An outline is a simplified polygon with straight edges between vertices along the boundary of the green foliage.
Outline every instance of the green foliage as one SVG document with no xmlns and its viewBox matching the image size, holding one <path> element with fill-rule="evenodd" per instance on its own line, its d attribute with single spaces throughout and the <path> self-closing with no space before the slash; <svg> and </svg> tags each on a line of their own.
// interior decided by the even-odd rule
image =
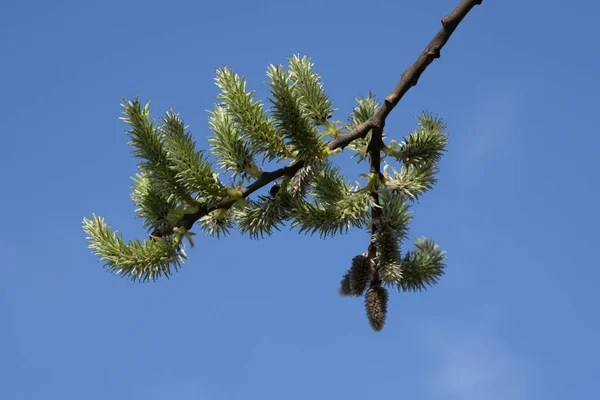
<svg viewBox="0 0 600 400">
<path fill-rule="evenodd" d="M 315 198 L 319 203 L 327 205 L 334 205 L 343 199 L 346 195 L 352 191 L 352 187 L 346 182 L 339 168 L 334 166 L 330 163 L 326 163 L 313 182 L 311 196 Z"/>
<path fill-rule="evenodd" d="M 273 106 L 273 114 L 276 121 L 276 125 L 280 132 L 287 141 L 292 150 L 296 155 L 296 159 L 303 160 L 309 160 L 322 157 L 323 152 L 325 148 L 325 144 L 320 136 L 310 114 L 305 113 L 307 107 L 300 95 L 300 91 L 296 82 L 294 81 L 291 73 L 285 71 L 283 66 L 270 65 L 268 69 L 267 75 L 270 80 L 269 84 L 271 88 L 271 96 L 270 101 Z"/>
<path fill-rule="evenodd" d="M 300 101 L 300 105 L 303 113 L 317 125 L 323 125 L 332 116 L 333 110 L 332 102 L 328 97 L 325 92 L 319 76 L 316 72 L 310 58 L 295 55 L 289 59 L 289 77 L 291 82 L 294 82 L 293 89 L 295 94 Z"/>
<path fill-rule="evenodd" d="M 403 200 L 403 198 L 387 190 L 383 190 L 379 195 L 380 205 L 382 209 L 382 219 L 385 221 L 387 228 L 391 230 L 396 238 L 401 241 L 408 238 L 408 228 L 412 220 L 412 212 L 410 212 L 408 203 Z"/>
<path fill-rule="evenodd" d="M 377 251 L 376 261 L 377 260 L 379 274 L 384 283 L 390 285 L 395 284 L 399 284 L 402 278 L 402 273 L 400 263 L 400 243 L 396 231 L 391 227 L 391 222 L 383 218 L 375 224 L 376 229 L 374 236 L 374 241 Z"/>
<path fill-rule="evenodd" d="M 174 200 L 178 203 L 183 201 L 192 206 L 216 200 L 223 188 L 215 173 L 211 170 L 211 163 L 203 157 L 203 152 L 195 150 L 195 143 L 190 133 L 185 131 L 184 123 L 177 115 L 170 111 L 166 113 L 166 117 L 162 119 L 163 124 L 159 125 L 149 116 L 149 103 L 142 109 L 140 101 L 136 99 L 122 104 L 124 117 L 120 118 L 132 127 L 127 132 L 130 137 L 134 155 L 142 160 L 139 165 L 142 175 L 149 179 L 153 192 L 160 197 L 164 197 L 168 203 Z M 136 196 L 143 196 L 140 191 Z"/>
<path fill-rule="evenodd" d="M 319 233 L 321 237 L 332 236 L 345 232 L 354 227 L 359 228 L 363 227 L 368 223 L 373 202 L 369 192 L 351 186 L 345 180 L 338 169 L 327 162 L 315 177 L 310 195 L 314 198 L 315 203 L 305 202 L 300 202 L 295 210 L 293 227 L 298 227 L 300 232 L 307 232 L 311 234 Z"/>
<path fill-rule="evenodd" d="M 279 227 L 282 225 L 289 215 L 288 204 L 285 198 L 281 196 L 273 197 L 263 196 L 259 196 L 257 201 L 248 201 L 243 208 L 234 208 L 234 218 L 241 232 L 245 234 L 249 234 L 251 238 L 256 239 L 271 235 L 274 230 L 280 231 Z"/>
<path fill-rule="evenodd" d="M 430 164 L 402 165 L 399 173 L 393 166 L 391 175 L 388 170 L 390 164 L 386 164 L 383 171 L 384 177 L 384 184 L 395 193 L 406 199 L 414 201 L 418 199 L 420 195 L 432 188 L 437 181 L 435 175 L 438 170 L 436 165 Z"/>
<path fill-rule="evenodd" d="M 140 174 L 136 174 L 136 177 L 132 177 L 134 183 L 131 197 L 135 204 L 138 217 L 143 219 L 143 227 L 152 231 L 171 222 L 168 217 L 170 211 L 178 207 L 178 205 L 176 201 L 161 190 L 160 185 L 151 177 L 156 176 L 146 172 Z"/>
<path fill-rule="evenodd" d="M 133 101 L 127 101 L 122 105 L 124 117 L 120 119 L 132 127 L 127 132 L 130 138 L 129 144 L 132 146 L 134 156 L 142 160 L 139 165 L 140 170 L 152 176 L 153 184 L 156 189 L 180 201 L 185 201 L 190 204 L 194 204 L 194 199 L 187 193 L 185 189 L 178 181 L 176 177 L 177 173 L 171 169 L 168 155 L 165 146 L 165 139 L 154 119 L 150 119 L 148 102 L 143 109 L 137 98 Z"/>
<path fill-rule="evenodd" d="M 372 205 L 372 198 L 365 192 L 351 192 L 335 205 L 322 205 L 305 202 L 300 204 L 295 214 L 296 219 L 291 226 L 295 227 L 299 227 L 299 231 L 314 234 L 318 232 L 321 237 L 333 236 L 346 232 L 352 228 L 361 228 L 365 226 L 369 218 L 369 210 Z"/>
<path fill-rule="evenodd" d="M 389 156 L 403 163 L 399 171 L 391 165 L 392 173 L 389 172 L 390 165 L 385 161 L 383 171 L 384 177 L 384 184 L 395 193 L 408 200 L 415 201 L 425 192 L 430 190 L 437 181 L 436 175 L 439 170 L 438 163 L 448 143 L 448 135 L 444 132 L 445 126 L 441 119 L 425 112 L 422 117 L 417 117 L 419 124 L 418 129 L 413 132 L 400 143 L 393 140 L 382 150 Z"/>
<path fill-rule="evenodd" d="M 435 185 L 439 161 L 449 142 L 444 123 L 427 112 L 418 118 L 418 128 L 400 142 L 392 140 L 383 149 L 383 172 L 360 176 L 370 178 L 364 188 L 358 183 L 352 185 L 329 159 L 343 150 L 328 147 L 325 138 L 347 133 L 376 115 L 381 106 L 372 94 L 358 98 L 347 124 L 332 119 L 334 109 L 310 58 L 296 55 L 288 59 L 288 67 L 270 65 L 267 71 L 271 110 L 255 97 L 255 91 L 247 89 L 245 79 L 226 67 L 217 69 L 216 84 L 220 90 L 215 107 L 209 114 L 209 158 L 197 146 L 190 132 L 179 115 L 170 110 L 158 122 L 150 116 L 149 103 L 144 106 L 138 100 L 124 101 L 122 119 L 129 127 L 127 131 L 134 156 L 139 159 L 139 171 L 133 178 L 132 195 L 137 215 L 152 234 L 150 239 L 125 242 L 101 217 L 83 218 L 83 225 L 89 246 L 110 271 L 134 280 L 148 281 L 166 277 L 179 268 L 187 257 L 183 250 L 182 238 L 187 238 L 193 247 L 193 232 L 173 227 L 197 224 L 205 234 L 221 238 L 234 228 L 256 240 L 279 230 L 287 223 L 301 232 L 326 237 L 344 233 L 353 228 L 372 230 L 368 251 L 353 258 L 351 266 L 340 282 L 340 294 L 346 296 L 364 295 L 368 318 L 373 329 L 381 330 L 385 322 L 388 298 L 387 286 L 393 285 L 404 291 L 422 290 L 438 282 L 445 269 L 445 255 L 432 240 L 417 237 L 413 249 L 402 254 L 402 242 L 407 239 L 412 216 L 409 206 Z M 368 147 L 372 132 L 346 146 L 360 162 L 369 159 Z M 264 171 L 265 163 L 278 164 L 275 171 Z M 258 192 L 268 185 L 277 188 L 266 195 Z M 217 170 L 227 175 L 227 180 L 222 181 Z"/>
<path fill-rule="evenodd" d="M 376 247 L 376 258 L 380 276 L 384 283 L 388 285 L 398 284 L 402 278 L 400 246 L 401 242 L 408 237 L 408 227 L 412 219 L 412 214 L 406 201 L 395 193 L 389 190 L 384 190 L 379 194 L 380 205 L 382 212 L 382 216 L 374 225 L 376 229 L 373 237 L 373 241 Z"/>
<path fill-rule="evenodd" d="M 445 262 L 445 252 L 441 251 L 438 244 L 424 237 L 418 237 L 414 241 L 415 250 L 407 252 L 402 262 L 402 269 L 403 277 L 398 286 L 404 291 L 421 291 L 437 283 L 440 277 L 444 274 Z"/>
<path fill-rule="evenodd" d="M 295 198 L 300 198 L 305 196 L 308 188 L 315 176 L 319 171 L 322 167 L 322 160 L 318 159 L 315 159 L 310 162 L 306 162 L 304 166 L 290 179 L 288 186 L 288 192 Z"/>
<path fill-rule="evenodd" d="M 448 134 L 444 132 L 446 126 L 441 119 L 429 113 L 424 113 L 422 116 L 418 117 L 419 125 L 418 129 L 413 132 L 400 143 L 394 140 L 390 141 L 389 147 L 385 148 L 384 152 L 407 165 L 413 166 L 423 164 L 430 165 L 438 163 L 448 143 Z"/>
<path fill-rule="evenodd" d="M 223 184 L 219 181 L 218 176 L 212 169 L 212 163 L 204 157 L 204 151 L 196 151 L 196 144 L 190 132 L 186 130 L 187 128 L 177 114 L 169 111 L 163 119 L 163 125 L 159 128 L 164 138 L 164 144 L 163 149 L 166 153 L 168 165 L 171 171 L 175 173 L 175 178 L 178 185 L 184 189 L 187 194 L 195 194 L 196 201 L 205 204 L 207 203 L 212 204 L 218 201 L 224 188 Z"/>
<path fill-rule="evenodd" d="M 218 209 L 206 215 L 198 220 L 200 227 L 207 235 L 214 236 L 218 238 L 222 236 L 228 235 L 231 228 L 233 228 L 233 221 L 230 210 L 226 209 Z"/>
<path fill-rule="evenodd" d="M 216 84 L 221 91 L 217 98 L 223 101 L 222 105 L 235 124 L 236 128 L 243 132 L 243 139 L 248 141 L 248 148 L 254 154 L 264 153 L 264 157 L 269 160 L 285 156 L 288 152 L 284 144 L 284 138 L 275 127 L 273 119 L 268 117 L 261 102 L 253 99 L 254 91 L 246 91 L 246 84 L 245 79 L 241 77 L 232 70 L 224 67 L 217 70 Z"/>
<path fill-rule="evenodd" d="M 373 94 L 369 92 L 367 97 L 354 98 L 357 104 L 353 110 L 352 114 L 351 114 L 348 126 L 348 131 L 367 121 L 378 111 L 381 106 Z M 371 138 L 371 132 L 370 130 L 364 138 L 359 138 L 348 145 L 347 148 L 356 152 L 352 157 L 354 158 L 358 158 L 357 163 L 366 160 L 368 154 L 367 151 L 368 145 Z"/>
<path fill-rule="evenodd" d="M 357 105 L 353 110 L 353 112 L 350 118 L 350 126 L 353 128 L 367 121 L 372 117 L 373 117 L 380 107 L 379 103 L 375 96 L 370 92 L 367 97 L 361 96 L 359 98 L 355 98 Z"/>
<path fill-rule="evenodd" d="M 186 258 L 181 241 L 186 232 L 181 231 L 172 238 L 159 238 L 147 239 L 143 243 L 136 239 L 125 243 L 121 236 L 112 230 L 105 222 L 103 218 L 92 215 L 91 219 L 83 219 L 84 232 L 88 235 L 88 248 L 105 263 L 105 267 L 118 275 L 141 281 L 153 281 L 162 277 L 167 277 L 172 273 L 172 269 L 177 270 Z"/>
<path fill-rule="evenodd" d="M 209 137 L 208 141 L 211 145 L 211 153 L 218 158 L 217 164 L 226 171 L 232 171 L 234 179 L 238 174 L 242 174 L 246 177 L 256 170 L 256 165 L 252 156 L 252 152 L 248 143 L 244 141 L 231 116 L 224 107 L 217 106 L 214 111 L 210 112 L 209 124 L 214 135 Z M 273 153 L 268 156 L 272 157 Z"/>
</svg>

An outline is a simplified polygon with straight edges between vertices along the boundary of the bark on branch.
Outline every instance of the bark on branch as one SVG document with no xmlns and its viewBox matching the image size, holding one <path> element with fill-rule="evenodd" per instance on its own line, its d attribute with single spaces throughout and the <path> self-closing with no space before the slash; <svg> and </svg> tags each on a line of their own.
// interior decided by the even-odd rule
<svg viewBox="0 0 600 400">
<path fill-rule="evenodd" d="M 333 150 L 345 147 L 353 141 L 359 138 L 363 138 L 373 129 L 373 133 L 369 145 L 369 152 L 371 160 L 371 173 L 380 174 L 380 151 L 383 145 L 382 138 L 383 127 L 385 126 L 386 118 L 410 88 L 416 85 L 421 75 L 434 59 L 439 58 L 441 50 L 447 42 L 452 34 L 463 19 L 473 7 L 481 4 L 483 0 L 462 0 L 455 9 L 441 20 L 442 27 L 413 64 L 401 74 L 400 80 L 392 92 L 386 97 L 382 106 L 374 116 L 347 133 L 340 135 L 328 143 L 328 149 Z M 225 198 L 216 205 L 209 207 L 201 207 L 197 212 L 184 215 L 179 221 L 156 230 L 152 233 L 150 237 L 160 237 L 172 234 L 175 227 L 182 227 L 189 230 L 197 220 L 215 210 L 224 208 L 228 209 L 235 203 L 234 199 Z M 273 171 L 263 173 L 261 177 L 247 187 L 241 190 L 244 198 L 275 180 L 284 176 L 293 176 L 305 164 L 300 161 Z M 379 218 L 380 208 L 374 208 L 373 214 L 374 219 Z"/>
<path fill-rule="evenodd" d="M 348 133 L 340 135 L 329 143 L 329 149 L 343 148 L 356 139 L 365 137 L 369 131 L 375 127 L 379 127 L 383 128 L 386 119 L 388 115 L 410 88 L 416 85 L 421 75 L 434 59 L 440 57 L 440 52 L 456 28 L 462 20 L 474 6 L 481 4 L 483 0 L 462 0 L 460 4 L 449 14 L 441 19 L 442 27 L 436 35 L 426 47 L 416 61 L 407 69 L 401 74 L 401 78 L 399 82 L 392 92 L 386 97 L 384 103 L 377 114 Z"/>
</svg>

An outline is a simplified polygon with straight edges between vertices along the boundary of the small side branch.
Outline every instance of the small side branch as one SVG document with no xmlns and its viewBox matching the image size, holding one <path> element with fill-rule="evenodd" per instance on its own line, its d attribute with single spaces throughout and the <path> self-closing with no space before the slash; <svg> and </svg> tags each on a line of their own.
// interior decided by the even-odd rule
<svg viewBox="0 0 600 400">
<path fill-rule="evenodd" d="M 230 198 L 226 198 L 211 207 L 201 207 L 197 212 L 186 214 L 178 221 L 172 224 L 163 227 L 152 232 L 151 237 L 161 237 L 169 235 L 173 233 L 175 228 L 183 227 L 189 231 L 195 222 L 201 218 L 218 209 L 228 209 L 234 204 L 236 200 Z M 273 171 L 262 173 L 261 177 L 251 184 L 241 190 L 243 197 L 245 198 L 270 183 L 284 176 L 292 176 L 305 165 L 303 161 L 300 161 Z"/>
<path fill-rule="evenodd" d="M 375 257 L 376 250 L 375 243 L 375 235 L 377 230 L 377 226 L 376 222 L 381 218 L 382 212 L 380 205 L 378 188 L 382 177 L 381 170 L 381 150 L 383 147 L 383 139 L 382 141 L 383 129 L 379 127 L 373 129 L 372 136 L 369 144 L 370 168 L 371 175 L 377 177 L 374 181 L 375 183 L 372 189 L 371 194 L 372 199 L 375 206 L 371 208 L 371 219 L 372 223 L 371 238 L 371 242 L 369 247 L 368 256 L 372 261 Z M 375 270 L 375 277 L 378 278 L 378 270 L 376 265 Z"/>
</svg>

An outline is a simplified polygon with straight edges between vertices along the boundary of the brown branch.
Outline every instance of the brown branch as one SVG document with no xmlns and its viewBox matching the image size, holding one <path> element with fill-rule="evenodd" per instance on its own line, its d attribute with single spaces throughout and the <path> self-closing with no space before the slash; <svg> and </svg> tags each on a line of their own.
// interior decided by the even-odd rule
<svg viewBox="0 0 600 400">
<path fill-rule="evenodd" d="M 371 234 L 371 239 L 368 251 L 368 256 L 371 260 L 375 260 L 376 253 L 375 236 L 377 229 L 376 221 L 380 220 L 382 213 L 379 201 L 379 194 L 378 189 L 382 177 L 381 170 L 381 149 L 383 146 L 383 130 L 380 126 L 373 129 L 373 130 L 371 139 L 368 148 L 370 159 L 370 174 L 378 176 L 372 188 L 371 195 L 373 201 L 376 206 L 371 208 L 371 219 L 372 223 Z M 379 277 L 378 268 L 376 264 L 374 277 Z"/>
<path fill-rule="evenodd" d="M 162 237 L 173 233 L 174 228 L 182 227 L 189 230 L 197 220 L 218 209 L 228 209 L 237 201 L 234 199 L 226 198 L 211 207 L 202 206 L 196 213 L 185 214 L 179 221 L 163 227 L 152 232 L 151 237 Z M 247 187 L 240 189 L 244 198 L 263 187 L 281 177 L 286 176 L 293 176 L 304 165 L 304 161 L 299 161 L 287 166 L 271 172 L 263 172 L 261 177 Z"/>
<path fill-rule="evenodd" d="M 370 172 L 380 174 L 380 151 L 383 145 L 382 134 L 386 118 L 410 88 L 416 85 L 421 75 L 433 60 L 440 57 L 440 52 L 458 25 L 473 7 L 482 3 L 482 0 L 464 0 L 449 14 L 441 19 L 442 27 L 436 35 L 413 64 L 401 74 L 401 79 L 392 92 L 386 97 L 383 105 L 373 117 L 344 134 L 340 134 L 327 145 L 330 150 L 344 148 L 354 140 L 366 137 L 369 131 L 374 130 L 369 146 L 369 152 L 371 161 Z M 181 220 L 156 230 L 152 232 L 151 237 L 161 237 L 171 234 L 176 227 L 183 227 L 189 230 L 197 220 L 215 210 L 224 208 L 228 209 L 235 203 L 235 199 L 225 198 L 215 205 L 210 207 L 203 206 L 197 212 L 184 215 Z M 303 161 L 298 161 L 274 171 L 262 173 L 261 177 L 247 187 L 241 190 L 244 198 L 270 183 L 283 176 L 292 176 L 304 165 Z M 381 209 L 375 206 L 372 211 L 372 216 L 374 221 L 380 217 Z M 378 204 L 378 195 L 376 191 L 371 195 Z"/>
<path fill-rule="evenodd" d="M 413 64 L 401 74 L 401 78 L 399 82 L 392 92 L 385 98 L 385 102 L 375 115 L 346 134 L 342 134 L 328 144 L 330 149 L 343 148 L 353 141 L 359 138 L 364 138 L 371 129 L 375 127 L 379 127 L 383 128 L 386 119 L 388 115 L 410 88 L 416 85 L 421 75 L 434 59 L 440 57 L 440 52 L 456 28 L 462 20 L 474 6 L 481 4 L 483 0 L 462 0 L 460 4 L 449 14 L 441 19 L 442 27 L 436 35 Z"/>
</svg>

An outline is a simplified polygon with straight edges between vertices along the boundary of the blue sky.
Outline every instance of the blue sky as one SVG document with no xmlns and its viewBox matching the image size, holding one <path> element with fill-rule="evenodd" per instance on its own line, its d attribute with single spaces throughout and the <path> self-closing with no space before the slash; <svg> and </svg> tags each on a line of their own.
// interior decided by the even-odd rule
<svg viewBox="0 0 600 400">
<path fill-rule="evenodd" d="M 0 389 L 1 399 L 145 399 L 212 399 L 401 398 L 450 400 L 593 399 L 600 393 L 597 363 L 600 355 L 597 282 L 600 277 L 596 255 L 598 232 L 598 105 L 600 58 L 596 50 L 598 3 L 486 1 L 468 15 L 437 59 L 388 119 L 387 132 L 398 139 L 416 127 L 414 116 L 427 109 L 445 118 L 451 136 L 449 151 L 442 160 L 438 186 L 417 205 L 411 236 L 428 235 L 448 252 L 447 274 L 436 287 L 419 294 L 392 293 L 386 327 L 380 334 L 369 328 L 361 299 L 339 298 L 336 288 L 352 257 L 365 250 L 368 235 L 360 231 L 325 241 L 285 231 L 259 242 L 234 234 L 224 239 L 199 238 L 188 265 L 169 280 L 148 284 L 135 284 L 106 272 L 87 249 L 80 218 L 96 212 L 129 238 L 145 235 L 128 195 L 135 166 L 119 116 L 121 96 L 150 100 L 156 117 L 169 108 L 179 111 L 204 149 L 208 130 L 206 109 L 212 108 L 217 92 L 213 80 L 216 67 L 227 65 L 246 75 L 248 82 L 264 96 L 265 67 L 296 53 L 311 55 L 338 110 L 337 118 L 346 119 L 355 96 L 372 91 L 383 99 L 440 27 L 439 22 L 459 1 L 245 1 L 233 0 L 220 7 L 217 2 L 104 1 L 6 2 L 0 23 L 0 110 L 2 122 L 0 264 L 4 278 L 0 281 Z M 349 154 L 343 154 L 341 165 L 350 166 Z"/>
</svg>

